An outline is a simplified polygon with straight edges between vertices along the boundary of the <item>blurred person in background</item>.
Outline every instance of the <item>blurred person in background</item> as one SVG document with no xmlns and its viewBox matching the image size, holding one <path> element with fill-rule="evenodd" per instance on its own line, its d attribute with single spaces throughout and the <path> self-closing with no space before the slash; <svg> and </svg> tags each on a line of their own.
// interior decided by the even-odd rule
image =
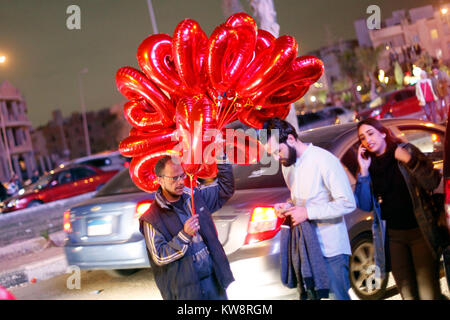
<svg viewBox="0 0 450 320">
<path fill-rule="evenodd" d="M 421 79 L 416 83 L 416 96 L 419 101 L 419 105 L 423 107 L 425 113 L 428 121 L 436 122 L 436 102 L 438 98 L 435 92 L 434 92 L 432 83 L 427 74 L 423 69 L 420 74 Z"/>
<path fill-rule="evenodd" d="M 448 87 L 450 83 L 450 79 L 448 75 L 444 72 L 440 70 L 438 65 L 433 65 L 432 70 L 432 76 L 431 78 L 433 86 L 434 91 L 438 98 L 437 105 L 436 109 L 441 119 L 441 121 L 445 121 L 447 114 L 448 110 L 448 96 L 449 92 Z"/>
<path fill-rule="evenodd" d="M 31 178 L 31 183 L 34 183 L 38 181 L 40 176 L 39 173 L 39 172 L 36 168 L 33 172 L 33 174 Z"/>
</svg>

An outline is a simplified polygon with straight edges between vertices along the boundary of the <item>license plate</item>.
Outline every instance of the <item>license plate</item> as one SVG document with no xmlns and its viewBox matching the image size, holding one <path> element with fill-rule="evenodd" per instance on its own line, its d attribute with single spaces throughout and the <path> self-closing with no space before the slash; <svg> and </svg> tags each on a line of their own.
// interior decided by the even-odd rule
<svg viewBox="0 0 450 320">
<path fill-rule="evenodd" d="M 87 230 L 88 236 L 95 236 L 108 235 L 112 233 L 112 219 L 111 217 L 107 217 L 105 218 L 88 220 L 88 226 Z"/>
</svg>

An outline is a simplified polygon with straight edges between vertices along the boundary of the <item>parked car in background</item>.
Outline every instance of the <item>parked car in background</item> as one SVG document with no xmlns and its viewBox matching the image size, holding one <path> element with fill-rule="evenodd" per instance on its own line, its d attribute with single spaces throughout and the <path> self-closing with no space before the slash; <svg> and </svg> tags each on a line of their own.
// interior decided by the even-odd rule
<svg viewBox="0 0 450 320">
<path fill-rule="evenodd" d="M 335 123 L 340 124 L 342 124 L 356 121 L 357 113 L 356 111 L 353 111 L 341 106 L 326 106 L 328 107 L 324 107 L 321 111 L 326 114 L 330 114 L 330 117 L 335 117 Z"/>
<path fill-rule="evenodd" d="M 329 106 L 317 111 L 304 113 L 297 116 L 299 128 L 302 131 L 325 126 L 336 124 L 340 124 L 345 123 L 352 122 L 356 121 L 356 113 L 344 107 L 334 106 Z"/>
<path fill-rule="evenodd" d="M 12 197 L 6 199 L 0 204 L 1 212 L 6 213 L 22 209 L 36 206 L 53 201 L 68 198 L 97 190 L 100 186 L 104 184 L 118 172 L 117 170 L 109 171 L 103 171 L 94 167 L 86 165 L 73 165 L 67 166 L 61 165 L 60 168 L 51 171 L 47 174 L 40 177 L 38 181 L 20 190 L 18 194 Z"/>
<path fill-rule="evenodd" d="M 280 280 L 279 233 L 281 222 L 276 216 L 273 207 L 275 203 L 286 201 L 290 196 L 278 164 L 275 169 L 276 174 L 267 174 L 269 168 L 260 164 L 235 166 L 234 171 L 236 191 L 231 199 L 213 216 L 220 240 L 229 259 L 236 282 L 231 285 L 229 291 L 230 298 L 247 299 L 270 299 L 274 295 L 279 297 L 281 292 L 296 295 L 296 290 L 284 287 Z M 138 268 L 148 268 L 149 264 L 145 241 L 138 228 L 138 218 L 149 208 L 155 196 L 139 190 L 130 179 L 128 169 L 124 169 L 100 190 L 94 197 L 75 206 L 64 213 L 64 228 L 67 233 L 64 250 L 69 265 L 76 265 L 83 269 L 103 269 L 123 275 L 134 273 Z M 357 209 L 345 217 L 353 254 L 350 260 L 350 281 L 354 292 L 362 299 L 379 299 L 384 296 L 388 278 L 384 279 L 377 287 L 373 273 L 374 260 L 371 229 L 372 223 L 372 213 Z M 341 160 L 352 186 L 356 184 L 358 166 L 356 157 L 359 144 L 355 122 L 309 130 L 300 134 L 300 139 L 329 150 Z M 426 121 L 403 119 L 383 120 L 383 124 L 392 129 L 395 134 L 415 145 L 435 162 L 436 167 L 442 167 L 444 127 Z"/>
<path fill-rule="evenodd" d="M 367 108 L 359 112 L 357 117 L 360 121 L 366 118 L 374 118 L 378 119 L 398 117 L 404 117 L 422 119 L 426 118 L 422 108 L 416 96 L 414 85 L 406 88 L 383 94 L 369 103 Z"/>
<path fill-rule="evenodd" d="M 119 170 L 119 171 L 125 167 L 128 167 L 129 163 L 131 159 L 121 155 L 119 151 L 107 151 L 99 153 L 88 156 L 77 158 L 63 163 L 64 165 L 77 164 L 84 164 L 99 168 L 104 171 L 108 171 Z"/>
</svg>

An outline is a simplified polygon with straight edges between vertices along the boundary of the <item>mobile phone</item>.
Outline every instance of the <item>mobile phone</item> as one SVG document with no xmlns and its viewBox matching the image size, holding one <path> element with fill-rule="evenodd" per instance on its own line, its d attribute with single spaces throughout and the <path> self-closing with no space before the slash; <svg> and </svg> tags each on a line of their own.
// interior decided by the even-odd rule
<svg viewBox="0 0 450 320">
<path fill-rule="evenodd" d="M 362 158 L 366 160 L 369 158 L 369 154 L 367 150 L 365 150 L 365 151 L 361 153 Z"/>
</svg>

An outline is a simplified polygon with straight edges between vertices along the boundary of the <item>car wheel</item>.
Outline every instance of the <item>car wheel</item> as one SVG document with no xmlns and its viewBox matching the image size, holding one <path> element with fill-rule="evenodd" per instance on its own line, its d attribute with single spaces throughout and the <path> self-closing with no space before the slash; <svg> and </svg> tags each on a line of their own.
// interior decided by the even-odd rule
<svg viewBox="0 0 450 320">
<path fill-rule="evenodd" d="M 32 200 L 32 201 L 28 203 L 27 208 L 30 208 L 39 206 L 43 204 L 44 203 L 38 200 Z"/>
<path fill-rule="evenodd" d="M 376 280 L 375 275 L 376 270 L 374 256 L 374 248 L 371 235 L 369 234 L 363 234 L 356 238 L 352 242 L 352 251 L 353 253 L 350 259 L 349 268 L 351 286 L 356 295 L 361 299 L 366 300 L 377 300 L 381 299 L 385 296 L 388 277 L 381 280 L 381 282 Z"/>
<path fill-rule="evenodd" d="M 105 270 L 106 273 L 113 277 L 126 277 L 131 275 L 141 270 L 142 269 L 114 269 L 110 270 Z"/>
</svg>

